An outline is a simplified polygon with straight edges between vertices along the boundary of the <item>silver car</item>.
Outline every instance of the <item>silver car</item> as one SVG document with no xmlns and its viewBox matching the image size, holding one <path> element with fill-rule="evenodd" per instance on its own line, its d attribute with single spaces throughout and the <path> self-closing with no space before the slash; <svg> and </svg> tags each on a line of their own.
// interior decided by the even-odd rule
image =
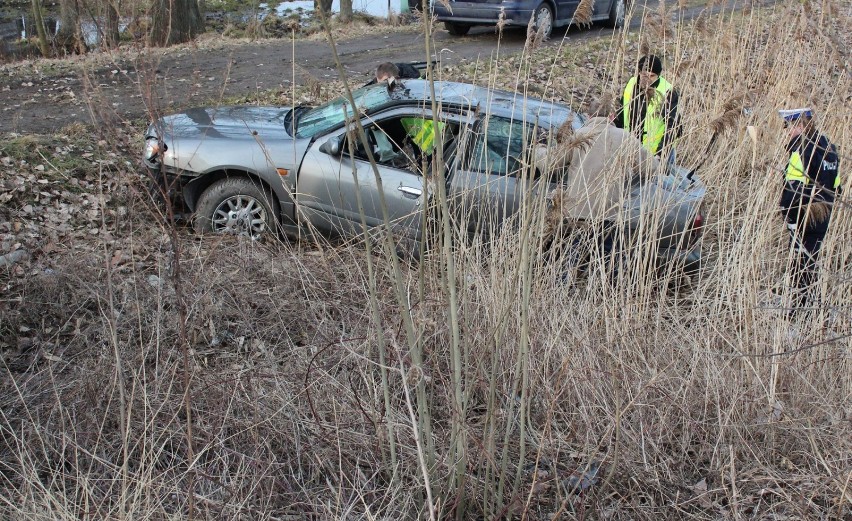
<svg viewBox="0 0 852 521">
<path fill-rule="evenodd" d="M 161 118 L 147 128 L 144 164 L 173 202 L 193 213 L 197 231 L 228 232 L 258 237 L 277 227 L 292 236 L 316 231 L 328 235 L 354 236 L 363 232 L 362 217 L 371 229 L 384 223 L 382 200 L 395 233 L 415 245 L 420 243 L 428 199 L 434 190 L 432 161 L 441 153 L 450 208 L 458 225 L 466 226 L 470 234 L 486 232 L 518 212 L 526 196 L 540 197 L 558 186 L 558 180 L 546 178 L 526 164 L 532 145 L 551 135 L 568 120 L 577 130 L 586 120 L 566 106 L 509 92 L 452 82 L 434 82 L 440 130 L 431 152 L 411 145 L 410 121 L 433 119 L 430 83 L 424 80 L 407 80 L 390 89 L 384 82 L 353 91 L 356 107 L 341 97 L 318 107 L 298 106 L 294 108 L 243 106 L 197 108 Z M 698 239 L 703 218 L 698 210 L 705 193 L 703 183 L 683 169 L 675 168 L 665 179 L 652 181 L 651 186 L 637 187 L 628 202 L 629 228 L 638 226 L 642 207 L 649 201 L 667 201 L 657 249 L 661 261 L 677 260 L 690 270 L 697 269 L 702 259 Z M 354 138 L 352 117 L 358 117 L 365 131 L 366 141 Z M 367 149 L 375 159 L 379 177 L 377 182 Z"/>
</svg>

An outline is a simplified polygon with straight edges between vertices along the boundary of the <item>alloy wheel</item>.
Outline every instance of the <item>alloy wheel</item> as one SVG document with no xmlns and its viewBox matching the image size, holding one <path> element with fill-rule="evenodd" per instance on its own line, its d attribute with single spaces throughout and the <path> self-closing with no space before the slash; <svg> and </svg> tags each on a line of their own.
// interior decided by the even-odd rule
<svg viewBox="0 0 852 521">
<path fill-rule="evenodd" d="M 536 14 L 535 23 L 536 31 L 541 33 L 545 39 L 549 38 L 552 31 L 553 21 L 553 15 L 550 8 L 547 4 L 543 4 L 537 9 Z"/>
<path fill-rule="evenodd" d="M 248 236 L 257 240 L 266 230 L 267 215 L 264 205 L 254 197 L 243 195 L 235 195 L 222 201 L 215 209 L 211 220 L 213 231 L 219 233 L 228 233 L 236 235 Z"/>
</svg>

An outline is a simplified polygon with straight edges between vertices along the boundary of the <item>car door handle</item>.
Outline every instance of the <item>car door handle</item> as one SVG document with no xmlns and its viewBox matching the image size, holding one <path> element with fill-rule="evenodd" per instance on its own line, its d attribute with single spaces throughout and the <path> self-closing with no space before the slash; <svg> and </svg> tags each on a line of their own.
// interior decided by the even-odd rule
<svg viewBox="0 0 852 521">
<path fill-rule="evenodd" d="M 419 198 L 422 194 L 422 190 L 419 188 L 404 186 L 400 185 L 397 189 L 404 194 L 413 198 Z"/>
</svg>

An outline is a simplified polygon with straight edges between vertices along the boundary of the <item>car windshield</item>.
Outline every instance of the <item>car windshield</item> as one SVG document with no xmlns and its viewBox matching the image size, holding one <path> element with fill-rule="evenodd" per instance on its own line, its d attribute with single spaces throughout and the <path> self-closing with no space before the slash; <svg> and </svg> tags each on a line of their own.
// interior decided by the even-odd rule
<svg viewBox="0 0 852 521">
<path fill-rule="evenodd" d="M 348 100 L 343 96 L 300 115 L 296 125 L 297 137 L 304 138 L 311 138 L 343 124 L 347 116 L 352 117 L 354 113 Z M 353 97 L 359 112 L 369 112 L 388 103 L 391 99 L 386 85 L 382 83 L 364 87 L 353 92 Z"/>
</svg>

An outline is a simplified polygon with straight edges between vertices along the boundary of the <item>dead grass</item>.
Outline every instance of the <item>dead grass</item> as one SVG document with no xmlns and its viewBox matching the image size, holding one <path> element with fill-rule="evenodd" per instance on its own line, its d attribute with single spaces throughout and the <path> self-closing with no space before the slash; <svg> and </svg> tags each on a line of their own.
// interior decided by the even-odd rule
<svg viewBox="0 0 852 521">
<path fill-rule="evenodd" d="M 852 147 L 849 81 L 823 37 L 779 22 L 795 15 L 796 3 L 771 10 L 756 10 L 732 23 L 725 17 L 707 19 L 700 27 L 675 24 L 664 41 L 648 38 L 652 50 L 666 57 L 671 82 L 681 90 L 686 132 L 677 149 L 685 165 L 709 156 L 700 173 L 708 187 L 705 251 L 714 261 L 688 292 L 671 291 L 638 265 L 613 285 L 605 284 L 595 263 L 585 283 L 562 285 L 555 267 L 537 259 L 537 213 L 486 243 L 468 241 L 395 273 L 388 259 L 376 255 L 370 273 L 362 245 L 257 244 L 180 232 L 177 244 L 147 200 L 130 151 L 110 157 L 105 149 L 75 176 L 84 195 L 13 180 L 35 174 L 32 160 L 4 147 L 0 218 L 1 239 L 33 249 L 32 261 L 0 272 L 0 329 L 5 377 L 0 407 L 0 510 L 11 519 L 187 518 L 222 519 L 428 518 L 420 458 L 426 455 L 434 506 L 443 517 L 458 509 L 462 518 L 600 519 L 846 519 L 852 509 L 850 418 L 850 276 L 852 217 L 847 206 L 837 207 L 823 255 L 821 307 L 812 317 L 786 322 L 768 290 L 782 285 L 787 240 L 775 208 L 780 180 L 767 166 L 784 161 L 778 107 L 793 103 L 814 105 L 822 128 L 847 156 Z M 534 82 L 578 106 L 618 87 L 639 51 L 639 36 L 616 37 L 604 53 L 586 53 L 575 45 L 442 72 L 510 88 Z M 76 209 L 51 249 L 36 249 L 56 226 L 23 211 L 35 201 L 46 215 L 64 204 Z M 193 461 L 187 448 L 185 393 L 191 397 Z M 451 481 L 458 463 L 450 455 L 463 458 L 464 481 Z M 849 35 L 849 17 L 825 22 Z M 186 305 L 185 338 L 181 337 L 177 309 Z M 417 344 L 405 335 L 404 316 L 413 322 Z M 398 300 L 396 276 L 405 283 L 407 302 Z M 580 493 L 570 491 L 584 474 L 590 485 Z M 410 396 L 419 386 L 426 391 L 426 406 Z M 457 309 L 458 339 L 454 339 L 451 305 Z M 705 151 L 716 121 L 716 145 Z M 432 435 L 417 439 L 428 419 Z M 378 365 L 384 347 L 386 382 Z M 182 348 L 188 347 L 190 366 L 183 365 Z M 741 101 L 751 110 L 736 116 Z M 849 13 L 849 1 L 834 6 Z M 369 303 L 378 305 L 378 325 Z M 177 258 L 183 275 L 174 277 Z"/>
</svg>

